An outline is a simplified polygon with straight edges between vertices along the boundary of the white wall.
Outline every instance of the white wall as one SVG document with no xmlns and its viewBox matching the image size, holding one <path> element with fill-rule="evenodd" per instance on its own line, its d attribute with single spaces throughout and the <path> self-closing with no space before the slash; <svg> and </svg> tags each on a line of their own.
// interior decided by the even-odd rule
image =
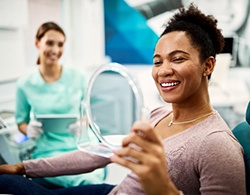
<svg viewBox="0 0 250 195">
<path fill-rule="evenodd" d="M 19 75 L 22 70 L 25 63 L 24 51 L 25 45 L 23 37 L 24 35 L 24 27 L 28 24 L 27 15 L 27 4 L 28 6 L 27 0 L 14 1 L 2 0 L 0 2 L 0 69 L 0 82 L 5 80 L 12 79 Z"/>
<path fill-rule="evenodd" d="M 63 13 L 62 18 L 66 33 L 68 37 L 67 45 L 68 43 L 67 51 L 65 56 L 66 64 L 70 64 L 76 67 L 83 67 L 87 70 L 92 69 L 97 66 L 104 63 L 106 61 L 105 52 L 105 48 L 104 19 L 103 0 L 62 0 L 62 11 Z"/>
</svg>

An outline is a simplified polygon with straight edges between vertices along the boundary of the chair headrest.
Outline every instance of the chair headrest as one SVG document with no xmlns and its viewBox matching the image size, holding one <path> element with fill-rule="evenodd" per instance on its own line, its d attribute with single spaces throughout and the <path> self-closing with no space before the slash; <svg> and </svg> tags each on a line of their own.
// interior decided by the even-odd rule
<svg viewBox="0 0 250 195">
<path fill-rule="evenodd" d="M 248 123 L 249 125 L 250 123 L 250 103 L 249 101 L 246 111 L 246 120 Z"/>
</svg>

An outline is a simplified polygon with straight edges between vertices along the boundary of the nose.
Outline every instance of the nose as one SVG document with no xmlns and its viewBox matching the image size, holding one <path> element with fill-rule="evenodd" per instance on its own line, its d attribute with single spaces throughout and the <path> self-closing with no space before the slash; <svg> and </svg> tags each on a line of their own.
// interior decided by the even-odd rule
<svg viewBox="0 0 250 195">
<path fill-rule="evenodd" d="M 58 53 L 60 50 L 60 48 L 56 45 L 55 44 L 52 48 L 52 52 L 54 53 Z"/>
<path fill-rule="evenodd" d="M 174 72 L 172 67 L 170 63 L 165 62 L 161 65 L 163 66 L 160 66 L 158 72 L 158 76 L 163 76 L 172 75 Z"/>
</svg>

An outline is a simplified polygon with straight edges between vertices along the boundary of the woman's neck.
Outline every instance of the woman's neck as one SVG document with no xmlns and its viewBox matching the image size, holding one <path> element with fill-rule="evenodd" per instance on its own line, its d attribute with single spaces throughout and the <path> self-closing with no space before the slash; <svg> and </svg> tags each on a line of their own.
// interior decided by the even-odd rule
<svg viewBox="0 0 250 195">
<path fill-rule="evenodd" d="M 39 68 L 40 73 L 42 77 L 45 81 L 45 82 L 50 83 L 52 83 L 60 79 L 62 71 L 62 66 L 60 65 L 56 65 L 50 66 L 40 65 Z"/>
<path fill-rule="evenodd" d="M 173 103 L 172 106 L 174 118 L 175 121 L 183 121 L 193 119 L 214 111 L 210 103 L 209 98 L 210 97 L 208 97 L 198 101 L 200 100 L 193 102 L 188 102 L 187 104 L 183 104 Z"/>
</svg>

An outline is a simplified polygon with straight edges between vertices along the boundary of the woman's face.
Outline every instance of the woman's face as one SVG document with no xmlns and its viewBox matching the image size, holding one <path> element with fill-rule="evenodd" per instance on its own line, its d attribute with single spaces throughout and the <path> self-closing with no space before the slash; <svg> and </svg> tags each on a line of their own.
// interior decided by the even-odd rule
<svg viewBox="0 0 250 195">
<path fill-rule="evenodd" d="M 64 46 L 65 38 L 63 34 L 57 31 L 53 30 L 48 30 L 41 39 L 36 41 L 36 45 L 39 51 L 40 60 L 41 64 L 48 65 L 58 65 L 58 62 L 63 53 L 64 49 Z"/>
<path fill-rule="evenodd" d="M 200 63 L 198 50 L 191 45 L 191 43 L 186 35 L 184 31 L 176 31 L 165 34 L 159 40 L 156 45 L 153 59 L 154 65 L 152 71 L 152 76 L 154 80 L 158 90 L 163 100 L 170 103 L 179 103 L 198 95 L 202 95 L 205 89 L 203 83 L 201 82 L 207 78 L 202 76 L 204 70 L 204 66 Z"/>
</svg>

